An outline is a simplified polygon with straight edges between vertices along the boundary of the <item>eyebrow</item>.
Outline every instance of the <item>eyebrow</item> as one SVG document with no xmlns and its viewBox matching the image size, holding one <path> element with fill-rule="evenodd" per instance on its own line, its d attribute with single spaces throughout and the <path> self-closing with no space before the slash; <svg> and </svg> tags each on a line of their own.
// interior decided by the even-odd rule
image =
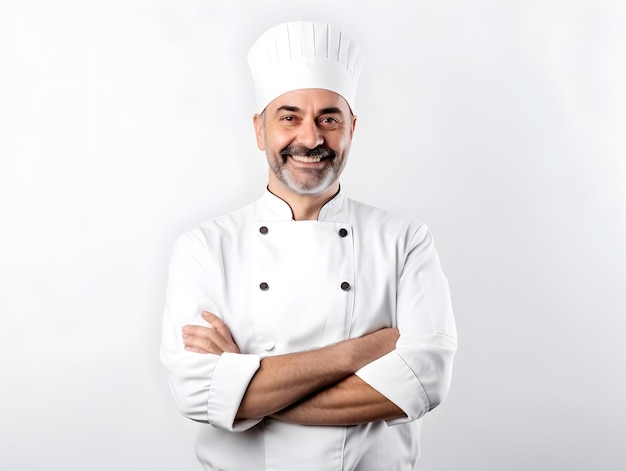
<svg viewBox="0 0 626 471">
<path fill-rule="evenodd" d="M 283 105 L 276 109 L 275 115 L 282 111 L 294 112 L 297 113 L 303 111 L 299 107 L 287 105 Z M 337 107 L 328 107 L 320 110 L 318 115 L 329 114 L 337 114 L 344 115 L 341 109 Z"/>
<path fill-rule="evenodd" d="M 343 113 L 341 109 L 337 107 L 330 107 L 320 110 L 320 114 L 339 114 L 343 115 Z"/>
<path fill-rule="evenodd" d="M 282 111 L 296 112 L 300 112 L 301 110 L 300 108 L 293 106 L 285 105 L 283 105 L 276 109 L 275 114 L 277 114 Z"/>
</svg>

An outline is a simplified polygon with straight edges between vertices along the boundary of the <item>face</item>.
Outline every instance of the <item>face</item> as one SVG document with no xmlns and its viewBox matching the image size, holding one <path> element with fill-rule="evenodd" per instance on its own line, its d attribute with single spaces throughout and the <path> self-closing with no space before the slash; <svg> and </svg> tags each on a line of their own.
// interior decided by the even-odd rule
<svg viewBox="0 0 626 471">
<path fill-rule="evenodd" d="M 338 179 L 345 165 L 349 151 L 356 121 L 346 101 L 339 95 L 331 91 L 320 89 L 303 89 L 289 92 L 273 100 L 266 108 L 262 116 L 256 115 L 254 120 L 258 149 L 265 151 L 270 169 L 270 188 L 276 193 L 277 186 L 289 193 L 301 195 L 316 195 L 338 191 Z"/>
</svg>

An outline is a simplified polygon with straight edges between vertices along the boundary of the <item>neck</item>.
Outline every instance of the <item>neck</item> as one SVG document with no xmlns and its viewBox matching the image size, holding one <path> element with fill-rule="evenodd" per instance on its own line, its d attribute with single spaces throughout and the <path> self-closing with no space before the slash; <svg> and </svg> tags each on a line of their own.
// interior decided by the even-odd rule
<svg viewBox="0 0 626 471">
<path fill-rule="evenodd" d="M 276 182 L 270 181 L 268 187 L 269 191 L 285 201 L 291 208 L 294 220 L 316 220 L 318 219 L 321 208 L 337 194 L 339 190 L 339 183 L 336 182 L 323 192 L 315 195 L 304 195 L 291 192 Z"/>
</svg>

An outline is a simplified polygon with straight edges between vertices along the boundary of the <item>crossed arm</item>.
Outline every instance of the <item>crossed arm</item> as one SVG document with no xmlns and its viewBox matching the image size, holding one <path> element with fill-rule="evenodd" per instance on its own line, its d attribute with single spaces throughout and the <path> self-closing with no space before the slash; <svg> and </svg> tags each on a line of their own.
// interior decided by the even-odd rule
<svg viewBox="0 0 626 471">
<path fill-rule="evenodd" d="M 394 350 L 399 334 L 396 328 L 386 328 L 359 338 L 351 339 L 314 350 L 264 358 L 246 390 L 236 417 L 238 420 L 271 416 L 281 421 L 312 425 L 349 425 L 405 416 L 401 409 L 354 374 L 361 367 Z M 240 353 L 226 325 L 219 317 L 204 311 L 201 316 L 213 327 L 190 325 L 183 327 L 183 340 L 187 351 L 205 354 Z"/>
</svg>

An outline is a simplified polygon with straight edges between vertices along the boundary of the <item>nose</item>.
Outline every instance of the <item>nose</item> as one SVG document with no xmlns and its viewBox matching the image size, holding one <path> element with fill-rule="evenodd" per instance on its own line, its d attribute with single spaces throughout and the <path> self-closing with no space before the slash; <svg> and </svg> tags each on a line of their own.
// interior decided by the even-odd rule
<svg viewBox="0 0 626 471">
<path fill-rule="evenodd" d="M 305 146 L 310 149 L 314 149 L 316 147 L 324 143 L 324 139 L 317 124 L 315 120 L 304 120 L 300 128 L 299 139 L 301 144 Z"/>
</svg>

